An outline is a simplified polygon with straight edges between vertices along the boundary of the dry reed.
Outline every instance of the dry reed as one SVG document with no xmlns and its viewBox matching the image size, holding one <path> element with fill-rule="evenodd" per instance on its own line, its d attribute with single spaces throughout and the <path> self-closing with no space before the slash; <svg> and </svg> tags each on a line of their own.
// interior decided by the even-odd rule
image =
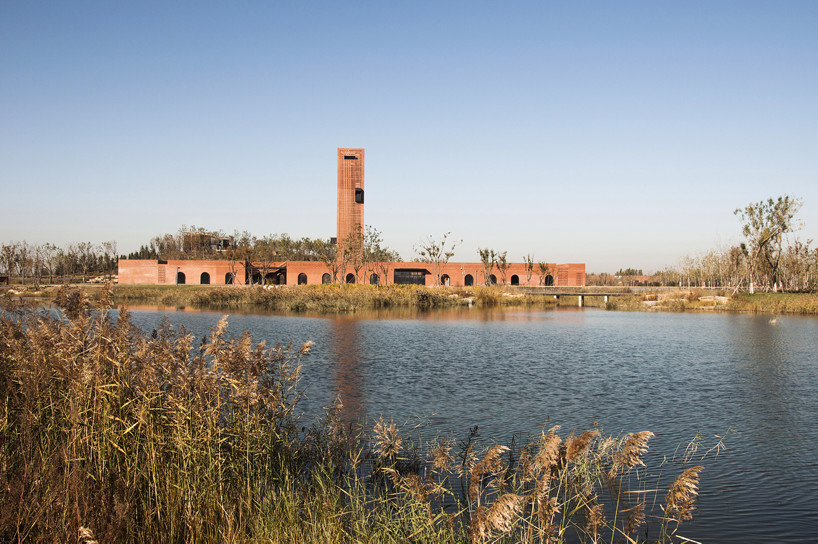
<svg viewBox="0 0 818 544">
<path fill-rule="evenodd" d="M 341 424 L 339 402 L 328 409 L 323 421 L 308 429 L 297 422 L 299 359 L 309 353 L 310 343 L 298 347 L 255 344 L 247 333 L 231 337 L 226 320 L 220 321 L 199 347 L 185 330 L 165 325 L 149 336 L 131 326 L 127 312 L 116 313 L 104 307 L 93 310 L 85 293 L 67 289 L 58 296 L 65 308 L 62 315 L 10 307 L 0 317 L 0 540 L 7 542 L 330 542 L 549 542 L 615 540 L 642 542 L 652 511 L 646 511 L 646 496 L 659 490 L 645 488 L 644 456 L 651 432 L 634 433 L 619 440 L 602 436 L 597 428 L 562 438 L 556 426 L 523 445 L 480 447 L 477 427 L 457 447 L 453 440 L 439 439 L 426 446 L 408 441 L 394 421 L 376 421 L 369 439 L 361 430 Z M 674 540 L 670 526 L 692 518 L 701 466 L 687 469 L 669 485 L 659 520 L 659 540 Z M 428 462 L 422 462 L 419 451 L 427 452 Z"/>
</svg>

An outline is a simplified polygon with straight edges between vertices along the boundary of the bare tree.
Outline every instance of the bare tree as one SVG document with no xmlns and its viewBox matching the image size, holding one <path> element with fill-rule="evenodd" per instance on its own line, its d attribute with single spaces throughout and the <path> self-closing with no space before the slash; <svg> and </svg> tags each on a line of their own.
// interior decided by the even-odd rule
<svg viewBox="0 0 818 544">
<path fill-rule="evenodd" d="M 33 245 L 31 251 L 31 266 L 34 278 L 35 288 L 39 290 L 42 280 L 42 272 L 44 267 L 43 260 L 42 245 Z"/>
<path fill-rule="evenodd" d="M 24 241 L 15 243 L 14 261 L 18 271 L 18 274 L 21 279 L 21 283 L 25 285 L 26 274 L 30 266 L 31 260 L 31 248 L 27 242 Z"/>
<path fill-rule="evenodd" d="M 355 283 L 361 283 L 360 275 L 362 270 L 366 270 L 365 241 L 363 231 L 357 224 L 348 236 L 344 240 L 342 257 L 344 262 L 343 270 L 346 271 L 347 266 L 351 266 L 354 271 L 355 279 Z"/>
<path fill-rule="evenodd" d="M 376 271 L 382 279 L 379 279 L 379 286 L 381 283 L 384 285 L 388 284 L 389 272 L 393 263 L 401 261 L 400 255 L 395 251 L 387 249 L 383 249 L 378 255 L 377 259 L 375 261 L 375 265 Z"/>
<path fill-rule="evenodd" d="M 78 261 L 79 267 L 82 273 L 82 282 L 85 283 L 88 273 L 95 268 L 97 259 L 96 246 L 90 242 L 81 242 L 76 245 Z"/>
<path fill-rule="evenodd" d="M 418 255 L 421 262 L 424 262 L 430 266 L 435 286 L 440 286 L 441 282 L 441 272 L 455 252 L 455 248 L 462 243 L 462 240 L 457 241 L 448 239 L 452 232 L 446 232 L 440 241 L 436 240 L 430 235 L 413 248 Z"/>
<path fill-rule="evenodd" d="M 507 252 L 505 251 L 501 253 L 498 252 L 496 256 L 496 265 L 500 274 L 502 284 L 505 285 L 506 283 L 506 275 L 509 268 L 510 264 L 507 260 Z"/>
<path fill-rule="evenodd" d="M 492 271 L 497 261 L 497 256 L 494 250 L 477 248 L 484 270 L 484 282 L 487 287 L 491 284 L 491 277 Z"/>
<path fill-rule="evenodd" d="M 10 279 L 13 273 L 13 270 L 15 266 L 15 255 L 16 249 L 13 243 L 8 244 L 4 243 L 0 247 L 0 262 Z"/>
<path fill-rule="evenodd" d="M 49 275 L 49 284 L 53 284 L 53 277 L 56 266 L 58 262 L 58 249 L 56 245 L 50 243 L 46 243 L 41 246 L 40 250 L 42 255 L 43 264 Z"/>
<path fill-rule="evenodd" d="M 236 230 L 231 238 L 230 246 L 225 252 L 229 265 L 230 273 L 233 285 L 238 285 L 239 283 L 252 283 L 252 279 L 248 282 L 247 279 L 247 267 L 251 249 L 249 232 L 239 233 Z M 244 270 L 245 276 L 241 282 L 239 282 L 238 272 Z"/>
<path fill-rule="evenodd" d="M 108 275 L 108 281 L 112 281 L 114 272 L 116 270 L 117 256 L 117 242 L 114 240 L 111 240 L 102 242 L 102 249 L 106 260 L 106 264 Z"/>
<path fill-rule="evenodd" d="M 779 280 L 778 276 L 784 235 L 798 229 L 801 225 L 794 219 L 803 204 L 801 199 L 785 195 L 777 198 L 748 204 L 744 209 L 735 209 L 734 214 L 739 216 L 742 222 L 742 232 L 748 242 L 749 258 L 749 291 L 753 293 L 755 276 L 762 264 L 766 264 L 770 272 L 773 289 L 777 290 Z"/>
<path fill-rule="evenodd" d="M 364 260 L 365 276 L 368 268 L 372 267 L 373 271 L 379 274 L 378 285 L 388 283 L 388 274 L 392 263 L 400 260 L 400 256 L 395 252 L 384 246 L 382 240 L 380 231 L 372 226 L 367 225 L 365 229 L 363 255 Z"/>
<path fill-rule="evenodd" d="M 275 239 L 271 236 L 266 236 L 260 239 L 253 239 L 254 242 L 252 252 L 252 256 L 253 260 L 258 262 L 258 265 L 261 272 L 261 276 L 262 284 L 266 284 L 266 279 L 272 267 L 272 263 L 277 259 L 277 252 L 275 246 Z"/>
<path fill-rule="evenodd" d="M 533 255 L 529 254 L 523 257 L 524 262 L 527 279 L 527 285 L 530 285 L 532 276 L 534 271 L 534 262 Z"/>
<path fill-rule="evenodd" d="M 337 283 L 339 280 L 339 273 L 343 270 L 345 270 L 345 264 L 338 257 L 338 245 L 329 240 L 327 240 L 324 245 L 319 251 L 321 259 L 327 267 L 332 283 Z"/>
<path fill-rule="evenodd" d="M 545 286 L 548 275 L 552 273 L 549 265 L 545 262 L 538 262 L 538 270 L 539 282 L 540 286 Z"/>
</svg>

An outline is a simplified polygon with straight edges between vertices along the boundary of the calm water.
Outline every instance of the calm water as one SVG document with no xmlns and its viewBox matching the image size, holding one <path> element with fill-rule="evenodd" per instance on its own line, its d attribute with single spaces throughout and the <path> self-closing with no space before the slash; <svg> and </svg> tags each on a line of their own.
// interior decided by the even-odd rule
<svg viewBox="0 0 818 544">
<path fill-rule="evenodd" d="M 479 425 L 483 438 L 506 442 L 513 434 L 524 435 L 555 424 L 582 432 L 597 422 L 608 435 L 651 429 L 657 435 L 650 443 L 654 463 L 700 433 L 708 443 L 732 430 L 726 440 L 727 452 L 704 461 L 699 508 L 694 522 L 681 525 L 680 535 L 709 542 L 817 542 L 818 534 L 818 318 L 779 317 L 777 326 L 770 324 L 769 317 L 742 315 L 615 313 L 591 309 L 560 309 L 548 311 L 457 311 L 400 317 L 389 313 L 367 317 L 298 317 L 244 314 L 230 315 L 230 330 L 237 334 L 248 328 L 256 339 L 270 342 L 316 342 L 311 355 L 303 361 L 306 418 L 313 416 L 340 394 L 348 417 L 384 415 L 404 424 L 425 420 L 424 437 L 438 433 L 464 438 L 472 425 Z M 164 314 L 199 337 L 211 330 L 221 313 L 135 310 L 132 321 L 147 331 L 157 327 Z"/>
</svg>

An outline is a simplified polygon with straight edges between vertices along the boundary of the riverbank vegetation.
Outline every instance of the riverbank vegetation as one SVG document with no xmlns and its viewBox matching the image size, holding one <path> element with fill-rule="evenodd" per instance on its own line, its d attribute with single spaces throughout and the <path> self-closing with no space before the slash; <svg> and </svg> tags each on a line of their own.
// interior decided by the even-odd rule
<svg viewBox="0 0 818 544">
<path fill-rule="evenodd" d="M 376 286 L 361 284 L 328 284 L 328 285 L 249 287 L 221 286 L 115 286 L 114 291 L 115 299 L 123 304 L 142 303 L 151 303 L 176 306 L 185 305 L 215 308 L 232 308 L 240 306 L 255 306 L 278 311 L 309 312 L 352 312 L 370 309 L 393 308 L 411 308 L 426 309 L 477 306 L 484 307 L 507 305 L 554 305 L 554 299 L 549 297 L 507 292 L 498 288 L 472 287 L 449 288 L 445 287 L 433 288 L 411 285 L 396 285 Z"/>
<path fill-rule="evenodd" d="M 681 257 L 675 265 L 667 266 L 650 276 L 642 276 L 642 271 L 628 268 L 613 274 L 587 274 L 587 285 L 631 285 L 684 288 L 688 290 L 699 288 L 720 288 L 735 292 L 815 292 L 818 288 L 818 248 L 813 247 L 813 239 L 801 240 L 795 235 L 802 225 L 797 216 L 803 203 L 801 198 L 784 195 L 775 199 L 771 198 L 735 210 L 734 214 L 739 217 L 744 241 L 738 244 Z"/>
<path fill-rule="evenodd" d="M 774 314 L 811 315 L 818 314 L 818 293 L 743 293 L 731 294 L 725 290 L 715 289 L 694 289 L 692 290 L 659 290 L 609 298 L 608 303 L 589 302 L 585 305 L 596 305 L 610 310 L 627 311 L 705 311 L 738 312 Z"/>
<path fill-rule="evenodd" d="M 481 443 L 476 428 L 460 441 L 440 436 L 427 443 L 409 437 L 390 421 L 380 420 L 371 428 L 341 424 L 337 405 L 313 426 L 300 419 L 298 379 L 311 346 L 268 346 L 254 343 L 247 333 L 232 337 L 223 319 L 199 345 L 183 330 L 166 325 L 149 335 L 133 328 L 126 313 L 110 311 L 111 289 L 101 292 L 101 307 L 93 311 L 85 292 L 64 287 L 57 298 L 63 314 L 8 308 L 0 317 L 0 535 L 4 542 L 364 542 L 589 542 L 621 540 L 629 542 L 681 541 L 677 529 L 693 517 L 701 467 L 691 448 L 660 482 L 649 477 L 644 458 L 652 433 L 645 431 L 607 438 L 596 427 L 581 433 L 563 433 L 556 427 L 509 446 Z"/>
</svg>

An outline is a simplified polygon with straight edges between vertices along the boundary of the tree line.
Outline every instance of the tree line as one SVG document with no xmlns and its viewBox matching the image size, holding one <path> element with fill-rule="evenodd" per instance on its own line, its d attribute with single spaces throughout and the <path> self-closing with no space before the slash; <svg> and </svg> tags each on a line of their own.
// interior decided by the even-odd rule
<svg viewBox="0 0 818 544">
<path fill-rule="evenodd" d="M 699 255 L 683 255 L 675 265 L 667 266 L 653 274 L 653 284 L 665 286 L 694 287 L 717 287 L 746 290 L 751 293 L 759 289 L 765 291 L 815 291 L 818 287 L 818 248 L 813 247 L 813 239 L 802 240 L 795 234 L 804 225 L 798 217 L 803 201 L 799 198 L 786 195 L 760 201 L 735 210 L 734 214 L 739 218 L 743 241 L 735 245 L 706 251 Z M 602 283 L 613 282 L 614 278 L 605 273 L 588 278 L 588 284 L 592 281 Z"/>
<path fill-rule="evenodd" d="M 29 282 L 37 286 L 44 282 L 53 283 L 70 282 L 80 280 L 84 283 L 89 277 L 104 276 L 109 279 L 117 272 L 117 259 L 116 241 L 108 241 L 97 244 L 86 242 L 75 243 L 60 247 L 52 243 L 32 244 L 25 241 L 14 241 L 0 244 L 0 268 L 7 278 L 17 277 L 23 285 Z"/>
</svg>

